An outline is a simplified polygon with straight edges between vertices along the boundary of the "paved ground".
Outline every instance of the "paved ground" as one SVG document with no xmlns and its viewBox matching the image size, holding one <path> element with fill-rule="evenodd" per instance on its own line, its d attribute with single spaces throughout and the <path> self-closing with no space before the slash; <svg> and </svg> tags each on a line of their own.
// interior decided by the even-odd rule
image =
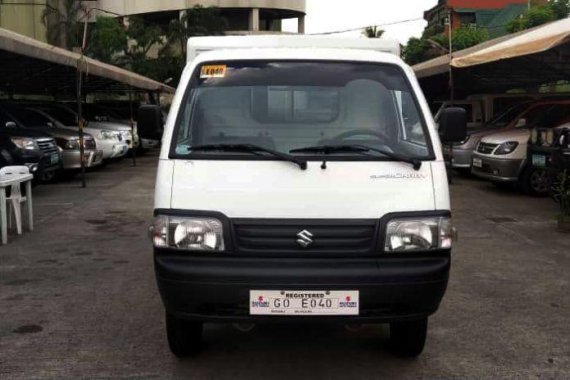
<svg viewBox="0 0 570 380">
<path fill-rule="evenodd" d="M 171 356 L 165 342 L 162 306 L 154 282 L 150 247 L 146 237 L 146 226 L 151 214 L 155 159 L 148 157 L 139 161 L 140 167 L 132 168 L 126 160 L 90 175 L 89 189 L 79 189 L 74 182 L 36 188 L 37 231 L 0 248 L 0 379 L 54 378 L 190 378 L 194 379 L 305 378 L 321 379 L 340 378 L 570 378 L 570 236 L 555 232 L 555 205 L 547 199 L 534 199 L 496 189 L 490 184 L 462 178 L 453 187 L 454 215 L 462 238 L 457 248 L 449 291 L 438 314 L 432 318 L 426 353 L 416 361 L 394 358 L 386 349 L 387 329 L 369 325 L 356 333 L 335 326 L 263 326 L 245 334 L 227 326 L 208 326 L 206 332 L 207 348 L 198 359 L 181 361 Z"/>
</svg>

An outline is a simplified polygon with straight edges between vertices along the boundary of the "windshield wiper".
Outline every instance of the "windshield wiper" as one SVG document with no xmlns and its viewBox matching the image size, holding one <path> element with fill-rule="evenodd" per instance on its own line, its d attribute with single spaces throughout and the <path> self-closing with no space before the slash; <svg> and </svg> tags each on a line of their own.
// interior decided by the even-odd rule
<svg viewBox="0 0 570 380">
<path fill-rule="evenodd" d="M 327 155 L 338 153 L 356 153 L 365 154 L 371 152 L 378 153 L 395 160 L 407 163 L 413 166 L 414 170 L 419 171 L 423 162 L 418 159 L 383 150 L 370 147 L 365 145 L 351 144 L 345 144 L 343 145 L 330 145 L 314 146 L 291 150 L 290 153 L 319 153 Z M 324 163 L 322 168 L 326 168 L 326 164 Z"/>
<path fill-rule="evenodd" d="M 269 154 L 283 161 L 291 162 L 299 166 L 303 170 L 307 170 L 307 161 L 298 158 L 291 155 L 256 145 L 252 144 L 211 144 L 209 145 L 200 145 L 187 147 L 189 151 L 194 151 L 213 152 L 217 151 L 228 152 L 240 152 L 256 154 L 260 153 L 260 152 Z"/>
</svg>

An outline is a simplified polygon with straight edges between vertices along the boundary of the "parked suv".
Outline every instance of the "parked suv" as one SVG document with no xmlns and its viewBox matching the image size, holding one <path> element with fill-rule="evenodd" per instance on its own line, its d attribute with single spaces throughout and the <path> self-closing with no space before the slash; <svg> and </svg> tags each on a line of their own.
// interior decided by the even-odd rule
<svg viewBox="0 0 570 380">
<path fill-rule="evenodd" d="M 570 121 L 570 100 L 564 101 L 542 102 L 531 107 L 516 119 L 516 127 L 504 130 L 484 137 L 479 144 L 473 158 L 473 165 L 472 170 L 473 174 L 499 184 L 518 183 L 522 190 L 533 195 L 543 195 L 549 192 L 544 172 L 530 165 L 527 159 L 527 147 L 532 128 L 539 128 L 552 129 Z"/>
<path fill-rule="evenodd" d="M 60 169 L 62 164 L 60 153 L 54 138 L 44 132 L 22 128 L 11 116 L 7 114 L 0 107 L 0 150 L 2 151 L 3 161 L 6 165 L 22 165 L 28 167 L 37 180 L 42 181 L 47 181 L 51 180 L 55 177 L 56 171 Z"/>
<path fill-rule="evenodd" d="M 61 127 L 59 124 L 55 123 L 47 117 L 34 109 L 25 104 L 10 103 L 2 105 L 6 112 L 24 128 L 38 130 L 40 130 L 54 137 L 57 144 L 61 150 L 62 154 L 62 169 L 72 171 L 81 168 L 81 161 L 79 139 L 77 133 Z M 94 167 L 102 164 L 102 152 L 97 149 L 95 141 L 91 135 L 85 134 L 83 143 L 84 147 L 85 167 Z"/>
</svg>

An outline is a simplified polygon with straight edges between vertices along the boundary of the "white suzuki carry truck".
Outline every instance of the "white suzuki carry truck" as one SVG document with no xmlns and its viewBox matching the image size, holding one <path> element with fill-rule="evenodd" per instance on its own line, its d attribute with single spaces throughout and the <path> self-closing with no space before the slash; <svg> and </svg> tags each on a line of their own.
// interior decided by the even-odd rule
<svg viewBox="0 0 570 380">
<path fill-rule="evenodd" d="M 255 48 L 257 37 L 242 37 L 251 48 L 237 49 L 229 43 L 237 38 L 218 37 L 219 48 L 198 55 L 186 66 L 165 127 L 155 189 L 155 218 L 151 228 L 157 284 L 166 310 L 167 337 L 172 352 L 181 358 L 197 352 L 201 344 L 203 322 L 261 324 L 275 321 L 334 322 L 346 324 L 389 323 L 394 350 L 403 356 L 417 356 L 423 351 L 429 316 L 437 310 L 448 284 L 452 235 L 449 192 L 440 141 L 427 104 L 411 69 L 393 54 L 355 48 L 348 39 L 334 40 L 338 49 L 320 48 L 321 41 L 330 45 L 330 40 L 297 36 L 286 48 L 277 36 L 276 47 Z M 466 132 L 465 110 L 449 107 L 440 118 L 440 136 L 449 143 L 463 140 Z M 146 105 L 139 110 L 139 135 L 152 139 L 162 126 L 160 108 Z M 196 56 L 195 45 L 201 41 L 189 40 L 189 51 Z"/>
</svg>

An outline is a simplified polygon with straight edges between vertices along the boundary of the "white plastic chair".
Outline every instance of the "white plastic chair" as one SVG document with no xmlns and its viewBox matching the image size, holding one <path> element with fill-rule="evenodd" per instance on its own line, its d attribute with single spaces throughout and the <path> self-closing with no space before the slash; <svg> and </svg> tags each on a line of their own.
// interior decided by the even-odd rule
<svg viewBox="0 0 570 380">
<path fill-rule="evenodd" d="M 22 178 L 29 175 L 29 169 L 25 166 L 8 166 L 0 169 L 0 179 L 16 180 L 16 182 L 10 186 L 10 196 L 6 198 L 7 204 L 12 207 L 8 207 L 8 221 L 9 227 L 12 227 L 12 212 L 14 215 L 18 235 L 22 235 L 22 218 L 21 205 L 25 202 L 28 209 L 28 216 L 31 217 L 32 213 L 30 209 L 30 204 L 28 202 L 28 194 L 25 196 L 22 195 L 21 186 L 21 182 L 17 182 L 18 178 Z"/>
</svg>

